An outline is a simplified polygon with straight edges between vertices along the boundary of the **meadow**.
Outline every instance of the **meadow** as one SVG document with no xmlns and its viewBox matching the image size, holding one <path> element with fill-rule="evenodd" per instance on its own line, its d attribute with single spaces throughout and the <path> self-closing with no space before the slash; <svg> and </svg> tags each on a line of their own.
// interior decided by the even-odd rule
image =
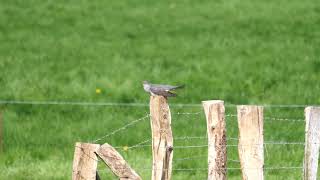
<svg viewBox="0 0 320 180">
<path fill-rule="evenodd" d="M 225 101 L 225 105 L 238 104 L 267 104 L 275 106 L 265 106 L 265 117 L 304 119 L 303 107 L 280 108 L 277 104 L 295 105 L 320 104 L 320 3 L 316 0 L 301 1 L 295 0 L 273 0 L 267 1 L 251 0 L 211 1 L 207 0 L 193 1 L 189 0 L 163 1 L 154 2 L 143 0 L 121 1 L 99 1 L 73 0 L 67 1 L 11 0 L 0 2 L 0 100 L 34 101 L 85 102 L 99 103 L 104 102 L 137 103 L 149 104 L 149 95 L 142 90 L 142 80 L 148 80 L 155 83 L 186 84 L 185 89 L 181 90 L 178 97 L 170 99 L 174 137 L 197 136 L 206 136 L 205 118 L 200 104 L 202 100 L 220 99 Z M 103 106 L 11 104 L 1 103 L 0 108 L 3 115 L 4 150 L 0 155 L 0 179 L 71 179 L 74 142 L 90 142 L 146 115 L 149 111 L 148 106 Z M 192 171 L 173 171 L 173 180 L 188 179 L 192 180 L 206 179 L 206 148 L 174 149 L 174 169 L 200 169 Z M 265 150 L 265 167 L 302 167 L 304 147 L 289 145 L 266 145 Z M 304 142 L 304 121 L 271 121 L 265 118 L 264 129 L 265 141 Z M 125 130 L 103 139 L 99 143 L 107 142 L 118 147 L 132 146 L 151 137 L 150 122 L 146 120 L 138 123 Z M 150 147 L 119 151 L 144 179 L 150 179 L 152 155 Z M 274 170 L 265 171 L 265 179 L 301 179 L 302 169 Z M 237 137 L 238 133 L 236 117 L 227 117 L 227 138 Z M 239 167 L 237 149 L 230 147 L 228 153 L 228 167 Z M 175 146 L 206 144 L 206 139 L 175 141 Z M 103 164 L 99 162 L 99 173 L 103 179 L 116 179 Z M 241 173 L 237 171 L 228 171 L 228 179 L 241 179 Z M 237 109 L 233 106 L 226 106 L 226 114 L 235 114 Z M 200 114 L 178 115 L 178 112 L 201 112 Z M 175 104 L 199 104 L 199 106 L 175 106 Z M 180 159 L 199 156 L 199 158 L 184 161 Z M 96 89 L 101 89 L 101 93 L 96 93 Z"/>
</svg>

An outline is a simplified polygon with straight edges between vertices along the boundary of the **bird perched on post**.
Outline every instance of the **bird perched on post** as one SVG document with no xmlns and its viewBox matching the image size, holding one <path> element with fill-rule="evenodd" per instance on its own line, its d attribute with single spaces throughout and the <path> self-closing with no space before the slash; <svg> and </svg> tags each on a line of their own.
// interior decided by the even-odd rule
<svg viewBox="0 0 320 180">
<path fill-rule="evenodd" d="M 147 81 L 143 81 L 143 87 L 145 91 L 150 93 L 151 95 L 155 95 L 167 97 L 174 97 L 178 95 L 174 92 L 174 90 L 185 87 L 183 86 L 185 85 L 176 86 L 168 85 L 156 84 L 152 84 Z"/>
</svg>

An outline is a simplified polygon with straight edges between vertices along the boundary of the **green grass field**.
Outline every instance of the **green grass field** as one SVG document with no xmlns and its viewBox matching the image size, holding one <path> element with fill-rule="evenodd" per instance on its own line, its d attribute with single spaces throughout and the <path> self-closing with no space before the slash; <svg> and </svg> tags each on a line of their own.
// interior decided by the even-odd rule
<svg viewBox="0 0 320 180">
<path fill-rule="evenodd" d="M 153 2 L 144 0 L 122 1 L 97 1 L 73 0 L 67 1 L 12 0 L 0 2 L 0 100 L 7 100 L 147 103 L 150 97 L 142 90 L 142 80 L 149 80 L 157 83 L 186 84 L 179 97 L 170 99 L 170 104 L 187 103 L 200 104 L 202 100 L 221 99 L 227 104 L 320 104 L 320 3 L 316 0 L 302 1 L 294 0 L 248 1 L 250 0 L 211 1 L 207 0 L 195 1 L 186 0 Z M 45 105 L 29 105 L 5 104 L 1 106 L 4 124 L 4 152 L 0 154 L 0 179 L 71 179 L 72 163 L 75 142 L 85 142 L 94 140 L 146 115 L 149 107 Z M 173 180 L 186 179 L 197 180 L 206 179 L 207 173 L 200 168 L 207 168 L 206 156 L 206 148 L 174 149 L 174 169 L 201 169 L 196 171 L 173 171 Z M 268 145 L 265 149 L 265 167 L 283 167 L 302 166 L 304 146 L 299 145 Z M 270 121 L 266 119 L 264 125 L 265 141 L 304 141 L 304 122 L 282 121 Z M 174 137 L 193 136 L 206 136 L 206 128 L 204 114 L 198 115 L 172 115 L 172 125 Z M 150 124 L 147 120 L 138 123 L 127 129 L 102 140 L 98 143 L 107 142 L 115 146 L 130 146 L 151 138 Z M 119 151 L 144 179 L 150 179 L 152 157 L 150 147 Z M 303 108 L 286 108 L 270 107 L 265 109 L 265 117 L 303 118 Z M 265 172 L 265 179 L 301 179 L 302 169 L 290 169 L 286 170 L 269 170 Z M 227 117 L 227 137 L 237 137 L 238 131 L 236 117 Z M 202 111 L 201 107 L 180 107 L 172 106 L 171 113 Z M 175 146 L 207 144 L 205 139 L 183 141 L 175 141 Z M 99 163 L 99 170 L 103 179 L 116 179 L 103 165 Z M 228 147 L 228 159 L 238 160 L 237 148 Z M 230 170 L 227 179 L 241 179 L 241 172 Z M 226 114 L 235 114 L 235 107 L 227 106 Z M 236 161 L 228 161 L 228 167 L 240 167 Z M 203 156 L 195 159 L 182 161 L 178 159 L 196 156 Z M 95 92 L 98 87 L 103 91 L 99 95 Z"/>
</svg>

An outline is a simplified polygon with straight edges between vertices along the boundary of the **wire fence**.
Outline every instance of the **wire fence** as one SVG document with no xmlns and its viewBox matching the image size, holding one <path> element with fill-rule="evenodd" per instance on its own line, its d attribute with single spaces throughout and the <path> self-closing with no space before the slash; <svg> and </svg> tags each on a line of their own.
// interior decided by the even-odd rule
<svg viewBox="0 0 320 180">
<path fill-rule="evenodd" d="M 64 105 L 87 106 L 113 106 L 118 107 L 122 106 L 135 107 L 148 107 L 150 104 L 140 103 L 124 103 L 102 102 L 97 102 L 53 101 L 27 101 L 5 100 L 0 100 L 0 104 L 7 105 Z M 133 127 L 137 124 L 146 121 L 151 117 L 147 114 L 143 116 L 132 120 L 128 123 L 123 124 L 123 126 L 116 128 L 90 141 L 92 143 L 102 142 L 108 138 L 113 138 L 118 135 Z M 305 147 L 305 142 L 299 141 L 286 141 L 282 140 L 276 141 L 274 140 L 270 141 L 266 140 L 263 144 L 240 144 L 236 143 L 240 140 L 236 137 L 227 137 L 226 139 L 229 143 L 225 146 L 230 147 L 249 146 L 255 145 L 264 147 L 267 146 L 300 146 Z M 174 146 L 174 149 L 185 149 L 208 148 L 209 144 L 195 144 L 197 143 L 206 141 L 209 137 L 205 136 L 191 136 L 182 136 L 174 137 L 174 142 L 186 141 L 192 144 Z M 114 148 L 125 151 L 129 151 L 134 149 L 151 148 L 152 146 L 152 138 L 145 138 L 139 142 L 132 145 L 125 145 L 127 144 L 113 146 Z M 282 117 L 276 117 L 264 116 L 264 123 L 283 122 L 303 123 L 306 121 L 302 118 Z M 288 166 L 269 164 L 264 167 L 263 170 L 274 171 L 291 170 L 293 171 L 300 170 L 304 167 L 297 165 L 293 166 L 290 162 Z M 189 117 L 195 117 L 199 120 L 203 114 L 203 111 L 198 111 L 194 112 L 173 112 L 172 115 L 179 116 L 181 121 L 194 120 L 194 119 Z M 205 161 L 208 155 L 198 155 L 194 156 L 190 156 L 174 158 L 174 161 L 182 163 L 186 161 Z M 179 167 L 173 167 L 172 171 L 184 171 L 188 172 L 195 171 L 207 171 L 208 169 L 204 167 L 190 168 L 183 168 Z M 261 106 L 272 108 L 303 108 L 308 105 L 271 105 L 266 104 Z M 201 104 L 170 104 L 170 107 L 201 107 Z M 231 121 L 236 120 L 237 114 L 226 114 L 225 117 L 227 121 Z M 237 171 L 241 170 L 241 167 L 226 167 L 226 171 Z M 134 170 L 141 171 L 148 171 L 155 170 L 149 167 L 141 168 L 138 167 Z M 228 163 L 240 164 L 240 161 L 236 159 L 228 159 Z M 234 107 L 237 105 L 231 104 L 226 104 L 225 107 Z M 100 162 L 100 160 L 88 155 L 91 158 Z M 106 171 L 102 169 L 98 171 Z M 174 120 L 180 120 L 178 118 Z"/>
<path fill-rule="evenodd" d="M 149 113 L 148 115 L 145 116 L 132 121 L 129 123 L 124 125 L 124 126 L 114 130 L 110 133 L 108 133 L 96 139 L 91 141 L 91 142 L 95 142 L 93 143 L 100 141 L 104 139 L 121 131 L 125 130 L 129 127 L 133 126 L 135 124 L 148 119 L 148 117 L 150 117 Z M 287 121 L 298 122 L 302 122 L 306 121 L 304 119 L 300 119 L 294 118 L 295 119 L 290 118 L 286 118 L 270 117 L 264 117 L 264 119 L 271 121 Z M 184 113 L 178 112 L 172 114 L 183 115 L 200 115 L 201 113 L 202 112 Z M 204 137 L 183 137 L 183 139 L 187 139 L 202 138 L 206 138 Z M 226 117 L 235 117 L 238 115 L 232 114 L 227 114 Z M 182 138 L 181 136 L 180 138 Z"/>
<path fill-rule="evenodd" d="M 262 168 L 265 170 L 278 170 L 295 169 L 301 169 L 304 167 L 300 166 L 278 166 L 270 167 L 266 166 Z M 174 168 L 171 170 L 176 171 L 196 171 L 201 170 L 206 171 L 209 169 L 205 168 Z M 84 151 L 82 151 L 83 154 L 89 158 L 93 160 L 98 162 L 103 161 L 94 156 L 93 156 L 89 154 Z M 178 161 L 184 160 L 182 161 L 189 160 L 198 159 L 206 156 L 199 156 L 195 157 L 192 157 L 176 159 Z M 156 170 L 158 169 L 147 167 L 145 168 L 134 168 L 137 170 Z M 229 167 L 231 168 L 219 168 L 221 171 L 221 169 L 232 170 L 240 170 L 244 168 L 235 168 Z M 241 161 L 233 160 L 229 160 L 227 161 L 235 162 L 239 163 Z M 246 167 L 245 169 L 262 169 L 260 168 L 250 168 Z M 79 148 L 83 150 L 83 148 L 78 146 L 74 146 L 77 148 Z M 163 170 L 164 169 L 160 169 L 158 170 Z M 94 152 L 93 150 L 92 152 Z M 119 169 L 118 167 L 117 169 Z"/>
<path fill-rule="evenodd" d="M 50 101 L 39 101 L 31 100 L 33 101 L 21 100 L 0 100 L 0 104 L 5 105 L 13 104 L 20 105 L 18 104 L 31 105 L 64 105 L 85 106 L 119 106 L 140 107 L 148 107 L 149 105 L 150 104 L 143 103 L 139 103 L 131 102 L 133 103 L 113 102 L 95 102 L 75 101 L 60 101 L 56 100 Z M 318 106 L 316 105 L 296 104 L 262 104 L 258 105 L 261 106 L 269 108 L 304 108 L 308 106 Z M 177 104 L 170 104 L 170 106 L 175 107 L 201 107 L 201 104 L 191 103 L 179 103 Z M 225 104 L 226 107 L 235 107 L 238 105 L 236 104 Z"/>
<path fill-rule="evenodd" d="M 227 137 L 226 141 L 231 142 L 226 145 L 228 147 L 250 146 L 254 145 L 261 146 L 264 148 L 267 146 L 288 146 L 286 145 L 295 146 L 305 146 L 305 142 L 299 141 L 270 141 L 266 140 L 263 144 L 238 144 L 239 139 L 236 137 Z M 130 146 L 126 145 L 118 146 L 113 147 L 124 152 L 135 149 L 148 148 L 152 147 L 152 138 L 145 138 L 145 139 L 137 143 Z M 94 142 L 102 140 L 107 137 L 114 135 L 123 131 L 137 123 L 142 122 L 149 119 L 150 115 L 147 115 L 132 121 L 122 127 L 118 128 L 103 136 L 95 140 Z M 301 165 L 292 166 L 290 162 L 288 166 L 277 166 L 272 164 L 266 165 L 262 168 L 267 171 L 299 171 L 304 167 Z M 301 118 L 272 117 L 264 117 L 265 121 L 263 122 L 268 123 L 274 121 L 281 121 L 301 123 L 305 122 L 305 120 Z M 174 158 L 174 162 L 182 163 L 186 161 L 206 161 L 207 155 L 197 155 L 195 156 L 188 156 L 184 157 Z M 174 137 L 174 142 L 185 141 L 189 142 L 194 143 L 194 141 L 205 140 L 205 141 L 209 138 L 206 136 L 182 136 L 180 137 Z M 192 117 L 196 116 L 198 120 L 203 112 L 199 111 L 197 112 L 173 112 L 172 115 L 177 115 L 182 117 L 181 119 L 185 121 L 188 118 L 184 118 L 184 116 Z M 196 145 L 193 144 L 189 145 L 178 145 L 174 146 L 174 149 L 185 149 L 204 148 L 208 148 L 209 144 L 204 144 Z M 177 167 L 173 167 L 172 171 L 183 171 L 187 172 L 200 171 L 207 171 L 208 169 L 203 167 L 191 168 L 182 168 L 178 166 Z M 237 114 L 226 114 L 225 116 L 227 121 L 230 121 L 237 118 Z M 134 170 L 141 171 L 148 171 L 155 170 L 151 167 L 146 167 L 144 168 L 138 167 Z M 240 171 L 243 169 L 240 167 L 227 167 L 226 170 L 229 171 Z M 240 165 L 240 160 L 234 159 L 228 159 L 227 162 L 235 164 Z M 178 118 L 173 120 L 178 121 Z M 191 118 L 190 120 L 195 120 Z M 166 148 L 165 146 L 161 148 Z"/>
</svg>

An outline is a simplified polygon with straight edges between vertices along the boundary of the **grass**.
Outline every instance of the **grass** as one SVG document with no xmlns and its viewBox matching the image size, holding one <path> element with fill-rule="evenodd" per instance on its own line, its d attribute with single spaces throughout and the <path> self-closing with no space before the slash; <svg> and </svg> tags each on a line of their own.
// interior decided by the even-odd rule
<svg viewBox="0 0 320 180">
<path fill-rule="evenodd" d="M 320 71 L 320 5 L 316 0 L 302 1 L 293 0 L 267 1 L 209 1 L 205 0 L 197 1 L 184 0 L 151 2 L 142 0 L 125 1 L 68 1 L 13 0 L 0 2 L 0 99 L 9 100 L 46 100 L 100 102 L 127 102 L 148 103 L 148 95 L 142 91 L 141 82 L 146 79 L 153 82 L 176 84 L 183 83 L 187 85 L 178 98 L 170 99 L 170 103 L 199 103 L 203 100 L 214 99 L 222 99 L 231 104 L 320 104 L 320 85 L 319 81 Z M 145 115 L 149 109 L 145 107 L 104 107 L 57 105 L 3 105 L 4 133 L 4 151 L 0 156 L 0 179 L 70 179 L 73 154 L 75 142 L 93 140 Z M 265 140 L 284 141 L 304 141 L 304 123 L 264 121 Z M 302 166 L 303 146 L 285 146 L 268 146 L 265 155 L 266 166 Z M 196 116 L 173 115 L 173 130 L 176 137 L 205 135 L 205 126 L 203 114 Z M 108 142 L 115 146 L 133 145 L 150 137 L 149 121 L 143 121 L 122 132 L 100 142 Z M 151 165 L 150 148 L 121 152 L 144 179 L 150 179 L 150 171 L 142 169 Z M 303 108 L 266 108 L 264 116 L 277 117 L 303 118 Z M 266 171 L 266 179 L 301 179 L 301 170 Z M 206 179 L 206 171 L 196 171 L 186 172 L 174 171 L 172 179 Z M 175 161 L 173 165 L 177 168 L 206 168 L 206 158 L 191 161 Z M 203 149 L 175 149 L 174 159 L 207 154 L 205 148 Z M 227 125 L 228 137 L 236 137 L 238 132 L 235 118 L 229 118 Z M 172 107 L 171 112 L 193 112 L 202 111 L 200 107 L 184 108 Z M 175 145 L 189 145 L 206 143 L 204 139 L 197 141 L 176 141 Z M 236 171 L 229 171 L 228 179 L 240 179 L 240 173 Z M 228 148 L 228 157 L 234 159 L 238 158 L 236 149 Z M 98 166 L 103 171 L 102 177 L 106 179 L 114 178 L 108 173 L 104 173 L 103 164 Z M 229 162 L 228 167 L 239 167 L 237 163 Z M 229 107 L 226 113 L 235 113 L 235 108 Z M 98 87 L 103 91 L 99 94 L 94 93 Z"/>
</svg>

